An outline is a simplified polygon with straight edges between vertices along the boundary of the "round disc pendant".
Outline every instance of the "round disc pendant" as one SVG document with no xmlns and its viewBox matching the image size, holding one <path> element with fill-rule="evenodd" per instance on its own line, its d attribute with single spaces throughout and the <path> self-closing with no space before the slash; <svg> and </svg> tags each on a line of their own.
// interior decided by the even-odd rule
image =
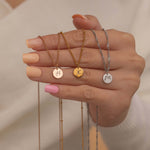
<svg viewBox="0 0 150 150">
<path fill-rule="evenodd" d="M 106 73 L 103 75 L 103 79 L 104 83 L 108 84 L 112 82 L 112 75 L 108 73 Z"/>
<path fill-rule="evenodd" d="M 56 68 L 53 70 L 53 74 L 54 78 L 59 79 L 63 77 L 63 73 L 62 69 L 58 68 Z"/>
<path fill-rule="evenodd" d="M 82 68 L 78 67 L 76 68 L 75 68 L 73 72 L 74 76 L 78 78 L 82 76 L 83 76 L 84 70 Z"/>
</svg>

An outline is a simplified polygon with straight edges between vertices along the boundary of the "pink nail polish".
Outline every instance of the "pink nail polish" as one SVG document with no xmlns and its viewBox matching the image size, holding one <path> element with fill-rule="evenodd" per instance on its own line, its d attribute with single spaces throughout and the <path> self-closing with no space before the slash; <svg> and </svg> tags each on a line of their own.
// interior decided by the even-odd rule
<svg viewBox="0 0 150 150">
<path fill-rule="evenodd" d="M 56 93 L 60 90 L 59 89 L 57 86 L 53 85 L 46 85 L 45 88 L 45 92 L 52 93 Z"/>
</svg>

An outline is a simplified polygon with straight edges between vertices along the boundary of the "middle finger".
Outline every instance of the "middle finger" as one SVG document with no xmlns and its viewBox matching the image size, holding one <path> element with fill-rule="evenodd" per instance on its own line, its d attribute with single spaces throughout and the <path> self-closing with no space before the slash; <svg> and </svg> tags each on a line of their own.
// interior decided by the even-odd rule
<svg viewBox="0 0 150 150">
<path fill-rule="evenodd" d="M 26 64 L 35 66 L 50 67 L 55 66 L 56 61 L 57 57 L 57 51 L 55 50 L 50 50 L 48 51 L 38 51 L 26 54 L 23 55 L 23 59 Z M 83 53 L 81 59 L 80 65 L 81 67 L 99 69 L 104 69 L 104 64 L 102 60 L 102 58 L 98 49 L 86 48 L 84 48 Z M 126 60 L 128 57 L 126 51 L 110 51 L 111 62 L 110 65 L 110 70 L 112 70 L 117 69 L 126 65 Z M 60 55 L 59 59 L 59 63 L 58 65 L 62 67 L 76 67 L 72 58 L 68 50 L 61 50 L 59 51 Z M 79 58 L 80 52 L 80 48 L 71 49 L 77 61 Z M 106 50 L 102 50 L 104 56 L 104 60 L 106 61 L 107 64 L 107 52 Z M 52 64 L 52 62 L 50 58 L 48 53 L 50 53 L 53 59 L 54 64 Z"/>
</svg>

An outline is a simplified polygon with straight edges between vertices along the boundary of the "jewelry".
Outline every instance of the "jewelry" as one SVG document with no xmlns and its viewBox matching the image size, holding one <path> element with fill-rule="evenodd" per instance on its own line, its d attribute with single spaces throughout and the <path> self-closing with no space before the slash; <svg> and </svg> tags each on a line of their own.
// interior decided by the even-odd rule
<svg viewBox="0 0 150 150">
<path fill-rule="evenodd" d="M 59 142 L 60 140 L 59 145 L 59 150 L 63 150 L 63 105 L 62 100 L 63 99 L 59 98 Z M 60 43 L 60 33 L 58 33 L 58 42 L 57 53 L 56 68 L 55 70 L 54 68 L 53 75 L 54 77 L 58 79 L 61 78 L 62 78 L 63 74 L 63 72 L 60 68 L 58 64 L 59 64 L 59 57 Z"/>
<path fill-rule="evenodd" d="M 109 40 L 107 32 L 104 28 L 103 30 L 104 32 L 106 37 L 107 43 L 108 57 L 108 62 L 107 71 L 104 75 L 103 78 L 104 82 L 108 84 L 112 82 L 112 75 L 109 73 L 108 73 L 110 69 L 110 51 Z"/>
<path fill-rule="evenodd" d="M 55 64 L 56 68 L 52 71 L 54 72 L 52 73 L 54 78 L 59 79 L 63 77 L 63 72 L 61 68 L 59 66 L 58 68 L 59 54 L 59 45 L 58 45 L 57 49 L 57 53 L 56 66 Z M 54 66 L 54 62 L 50 52 L 49 52 L 46 44 L 44 40 L 40 35 L 39 37 L 42 41 L 47 52 L 52 62 L 53 67 Z M 58 44 L 60 41 L 60 33 L 58 33 Z"/>
<path fill-rule="evenodd" d="M 96 150 L 98 150 L 98 116 L 99 118 L 98 113 L 98 104 L 96 107 Z"/>
<path fill-rule="evenodd" d="M 38 94 L 38 143 L 39 143 L 38 147 L 39 145 L 38 149 L 40 150 L 41 146 L 41 138 L 40 133 L 41 135 L 40 126 L 40 83 L 38 81 L 38 92 L 37 90 Z"/>
<path fill-rule="evenodd" d="M 83 33 L 83 39 L 81 49 L 79 58 L 78 63 L 76 60 L 73 54 L 67 41 L 62 31 L 61 33 L 63 37 L 65 42 L 70 54 L 71 54 L 72 57 L 75 65 L 76 67 L 73 72 L 74 76 L 78 78 L 82 77 L 84 73 L 84 70 L 79 66 L 80 64 L 81 59 L 83 51 L 84 44 L 85 40 L 85 31 L 83 30 L 82 29 Z"/>
<path fill-rule="evenodd" d="M 59 61 L 58 63 L 59 59 L 59 56 L 60 44 L 59 45 L 60 41 L 60 33 L 58 33 L 58 42 L 57 53 L 56 66 L 56 67 L 53 71 L 53 76 L 57 79 L 59 79 L 63 77 L 63 72 L 61 68 L 57 66 L 60 66 L 58 65 Z"/>
<path fill-rule="evenodd" d="M 62 100 L 63 99 L 59 98 L 59 150 L 63 150 L 63 111 Z M 57 79 L 58 79 L 62 78 L 63 74 L 63 72 L 59 66 L 58 68 L 59 64 L 59 57 L 60 41 L 60 33 L 58 33 L 58 41 L 57 54 L 56 65 L 55 65 L 56 67 L 53 71 L 53 76 Z M 49 53 L 47 46 L 44 40 L 40 35 L 39 37 L 42 41 L 46 50 L 48 53 L 49 57 L 50 57 L 52 62 L 52 66 L 54 65 L 52 55 L 51 57 L 51 53 Z"/>
<path fill-rule="evenodd" d="M 108 36 L 107 32 L 103 29 L 103 30 L 105 33 L 107 42 L 108 56 L 108 66 L 106 66 L 105 60 L 103 55 L 101 47 L 98 41 L 98 39 L 94 30 L 91 29 L 92 32 L 95 37 L 97 44 L 98 47 L 100 51 L 101 57 L 102 55 L 102 60 L 104 65 L 105 73 L 103 76 L 103 79 L 104 83 L 108 84 L 112 82 L 112 75 L 109 73 L 108 73 L 110 69 L 110 55 L 109 51 L 110 51 L 109 43 Z"/>
<path fill-rule="evenodd" d="M 61 33 L 63 37 L 67 47 L 71 56 L 72 56 L 74 63 L 76 66 L 76 67 L 73 72 L 73 75 L 78 78 L 82 77 L 84 72 L 84 70 L 79 66 L 80 64 L 81 59 L 83 51 L 84 44 L 85 40 L 85 30 L 82 30 L 83 34 L 83 39 L 81 49 L 79 58 L 78 63 L 76 60 L 71 50 L 66 38 L 65 37 L 63 33 L 64 32 L 59 32 Z M 81 100 L 81 122 L 82 136 L 82 150 L 84 150 L 84 126 L 83 121 L 84 123 L 83 118 L 83 103 Z"/>
<path fill-rule="evenodd" d="M 89 119 L 89 104 L 87 102 L 87 142 L 88 146 L 87 144 L 87 149 L 90 150 L 90 149 L 89 140 L 90 142 L 89 137 L 90 136 L 89 133 L 90 128 Z"/>
</svg>

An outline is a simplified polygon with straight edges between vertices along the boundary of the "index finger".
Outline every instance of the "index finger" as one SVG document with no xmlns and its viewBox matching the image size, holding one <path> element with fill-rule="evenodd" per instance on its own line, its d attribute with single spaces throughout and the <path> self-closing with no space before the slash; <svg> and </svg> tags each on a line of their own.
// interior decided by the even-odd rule
<svg viewBox="0 0 150 150">
<path fill-rule="evenodd" d="M 107 30 L 109 41 L 110 49 L 113 50 L 121 49 L 123 47 L 128 47 L 132 45 L 133 45 L 132 38 L 131 40 L 131 35 L 127 33 L 115 30 Z M 65 36 L 70 47 L 71 48 L 75 48 L 80 47 L 82 46 L 83 34 L 82 30 L 72 30 L 74 31 L 65 32 L 64 35 Z M 50 34 L 52 35 L 48 35 L 42 36 L 49 50 L 54 49 L 52 50 L 57 49 L 58 39 L 58 35 L 56 34 Z M 97 48 L 97 44 L 95 38 L 93 34 L 90 30 L 85 30 L 85 42 L 84 46 L 90 48 Z M 46 50 L 44 45 L 42 41 L 39 37 L 36 38 L 27 40 L 27 46 L 35 50 Z M 107 42 L 106 37 L 104 31 L 100 30 L 95 30 L 97 37 L 102 49 L 107 49 Z M 66 49 L 67 47 L 64 40 L 62 36 L 61 35 L 60 42 L 60 49 Z"/>
</svg>

